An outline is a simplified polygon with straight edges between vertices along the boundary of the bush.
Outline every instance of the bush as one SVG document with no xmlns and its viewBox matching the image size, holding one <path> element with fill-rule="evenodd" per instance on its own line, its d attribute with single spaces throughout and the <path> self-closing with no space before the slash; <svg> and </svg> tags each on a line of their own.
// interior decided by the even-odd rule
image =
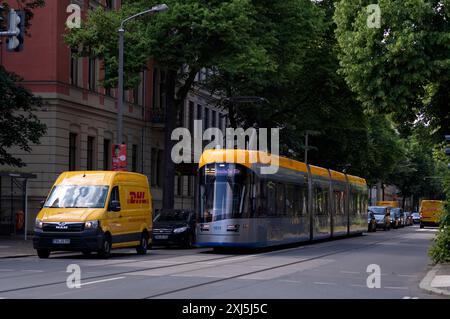
<svg viewBox="0 0 450 319">
<path fill-rule="evenodd" d="M 445 203 L 445 210 L 443 215 L 441 218 L 439 230 L 436 236 L 433 241 L 433 245 L 429 251 L 429 255 L 434 263 L 441 263 L 450 262 L 450 179 L 447 174 L 447 176 L 444 182 L 444 186 L 446 191 L 446 196 L 447 200 Z"/>
</svg>

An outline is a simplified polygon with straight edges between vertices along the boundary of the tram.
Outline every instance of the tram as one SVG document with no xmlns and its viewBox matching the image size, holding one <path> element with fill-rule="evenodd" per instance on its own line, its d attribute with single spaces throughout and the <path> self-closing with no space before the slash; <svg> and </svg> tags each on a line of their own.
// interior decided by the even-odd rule
<svg viewBox="0 0 450 319">
<path fill-rule="evenodd" d="M 363 233 L 367 228 L 368 188 L 364 179 L 346 174 L 258 151 L 231 149 L 223 150 L 206 150 L 201 157 L 198 170 L 199 178 L 198 189 L 196 242 L 199 247 L 231 247 L 254 248 L 317 240 Z M 261 168 L 267 166 L 267 157 L 278 160 L 278 171 L 273 174 L 265 174 Z"/>
</svg>

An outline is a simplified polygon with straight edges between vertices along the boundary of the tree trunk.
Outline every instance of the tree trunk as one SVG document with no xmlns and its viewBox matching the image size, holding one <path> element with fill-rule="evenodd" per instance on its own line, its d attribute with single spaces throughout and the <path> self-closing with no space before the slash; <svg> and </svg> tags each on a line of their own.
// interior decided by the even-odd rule
<svg viewBox="0 0 450 319">
<path fill-rule="evenodd" d="M 177 71 L 168 70 L 165 87 L 167 97 L 166 100 L 165 123 L 164 144 L 165 145 L 164 152 L 164 171 L 163 194 L 163 209 L 174 209 L 174 194 L 175 164 L 171 157 L 171 152 L 175 142 L 171 140 L 171 135 L 177 124 L 177 117 L 178 113 L 183 106 L 186 97 L 194 82 L 198 69 L 192 68 L 189 73 L 183 84 L 179 90 L 177 96 L 175 95 L 177 80 Z"/>
<path fill-rule="evenodd" d="M 170 69 L 167 73 L 166 84 L 165 82 L 166 96 L 165 125 L 164 152 L 164 171 L 163 194 L 163 209 L 174 209 L 174 187 L 175 165 L 171 157 L 171 153 L 174 142 L 171 138 L 172 131 L 175 129 L 177 117 L 177 111 L 175 103 L 175 95 L 176 73 Z"/>
</svg>

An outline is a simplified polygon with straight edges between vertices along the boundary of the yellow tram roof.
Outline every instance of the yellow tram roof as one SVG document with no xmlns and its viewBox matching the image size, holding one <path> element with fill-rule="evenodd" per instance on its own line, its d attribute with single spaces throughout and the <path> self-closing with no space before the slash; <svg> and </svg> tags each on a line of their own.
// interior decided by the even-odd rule
<svg viewBox="0 0 450 319">
<path fill-rule="evenodd" d="M 212 149 L 204 151 L 200 158 L 199 164 L 199 168 L 211 163 L 237 163 L 245 166 L 251 168 L 253 163 L 258 163 L 263 164 L 267 163 L 269 157 L 278 158 L 279 164 L 280 167 L 302 172 L 308 172 L 307 167 L 305 163 L 294 160 L 284 157 L 275 155 L 265 152 L 249 150 L 235 149 L 225 149 L 217 150 Z M 329 177 L 329 173 L 328 169 L 316 166 L 310 165 L 311 174 L 324 177 L 328 179 Z M 352 184 L 366 185 L 365 179 L 355 176 L 347 175 L 348 181 Z M 330 170 L 331 175 L 331 179 L 346 182 L 346 175 L 340 172 Z"/>
</svg>

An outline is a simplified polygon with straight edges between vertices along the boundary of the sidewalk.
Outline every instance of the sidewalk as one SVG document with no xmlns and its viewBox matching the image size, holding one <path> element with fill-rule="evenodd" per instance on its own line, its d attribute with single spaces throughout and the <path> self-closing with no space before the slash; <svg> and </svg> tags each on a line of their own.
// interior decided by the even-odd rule
<svg viewBox="0 0 450 319">
<path fill-rule="evenodd" d="M 420 284 L 420 288 L 432 293 L 446 296 L 450 296 L 450 263 L 446 263 L 444 264 L 439 264 L 433 267 L 427 274 L 423 279 Z"/>
<path fill-rule="evenodd" d="M 37 255 L 33 247 L 32 240 L 32 236 L 29 236 L 27 241 L 25 241 L 22 234 L 22 236 L 0 236 L 0 259 L 5 258 L 12 258 L 23 257 L 33 255 Z"/>
</svg>

